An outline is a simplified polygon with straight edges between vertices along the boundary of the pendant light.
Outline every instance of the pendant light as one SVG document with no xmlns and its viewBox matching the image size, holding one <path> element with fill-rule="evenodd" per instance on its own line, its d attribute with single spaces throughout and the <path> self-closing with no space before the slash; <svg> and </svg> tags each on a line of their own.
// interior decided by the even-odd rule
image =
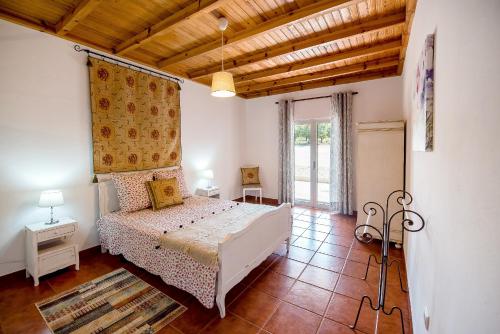
<svg viewBox="0 0 500 334">
<path fill-rule="evenodd" d="M 217 97 L 230 97 L 235 96 L 235 89 L 234 84 L 233 77 L 232 73 L 224 71 L 224 54 L 223 56 L 224 39 L 223 34 L 226 29 L 228 25 L 228 21 L 224 16 L 219 19 L 219 29 L 222 33 L 221 46 L 221 66 L 222 70 L 213 74 L 212 81 L 211 91 L 211 95 Z"/>
</svg>

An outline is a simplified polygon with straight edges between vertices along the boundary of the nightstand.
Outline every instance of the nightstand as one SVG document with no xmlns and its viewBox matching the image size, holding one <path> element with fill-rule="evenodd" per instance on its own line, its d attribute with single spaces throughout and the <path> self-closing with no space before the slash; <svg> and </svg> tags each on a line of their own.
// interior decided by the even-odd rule
<svg viewBox="0 0 500 334">
<path fill-rule="evenodd" d="M 220 198 L 220 190 L 218 187 L 214 186 L 210 188 L 198 188 L 196 191 L 196 195 L 213 198 Z"/>
<path fill-rule="evenodd" d="M 78 228 L 78 223 L 74 219 L 68 218 L 61 218 L 58 223 L 49 225 L 43 222 L 25 226 L 26 240 L 26 277 L 33 276 L 35 286 L 39 286 L 39 277 L 74 264 L 76 270 L 79 270 L 79 260 L 78 245 L 70 239 L 74 235 Z"/>
</svg>

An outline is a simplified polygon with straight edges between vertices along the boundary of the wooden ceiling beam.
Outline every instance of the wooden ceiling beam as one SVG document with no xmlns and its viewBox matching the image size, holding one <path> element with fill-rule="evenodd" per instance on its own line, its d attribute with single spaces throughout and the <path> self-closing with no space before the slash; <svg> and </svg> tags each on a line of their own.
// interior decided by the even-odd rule
<svg viewBox="0 0 500 334">
<path fill-rule="evenodd" d="M 397 50 L 401 48 L 401 39 L 369 47 L 365 47 L 319 57 L 311 58 L 306 60 L 285 65 L 250 73 L 240 75 L 234 77 L 234 82 L 240 82 L 263 78 L 279 74 L 286 73 L 326 64 L 357 57 L 366 56 L 379 53 L 393 50 Z"/>
<path fill-rule="evenodd" d="M 127 40 L 114 47 L 115 54 L 120 55 L 134 50 L 144 44 L 149 42 L 155 38 L 171 32 L 182 24 L 190 20 L 193 20 L 221 6 L 230 0 L 196 0 L 189 5 L 144 30 Z"/>
<path fill-rule="evenodd" d="M 292 84 L 301 83 L 346 75 L 354 73 L 370 71 L 382 69 L 398 66 L 400 57 L 396 56 L 347 66 L 328 70 L 289 77 L 289 78 L 253 84 L 249 84 L 242 86 L 236 88 L 238 94 L 244 94 L 249 92 L 275 88 Z"/>
<path fill-rule="evenodd" d="M 26 27 L 32 29 L 42 32 L 48 33 L 54 35 L 55 33 L 55 29 L 54 25 L 47 22 L 43 20 L 32 17 L 22 16 L 18 13 L 13 13 L 4 9 L 0 7 L 0 19 Z"/>
<path fill-rule="evenodd" d="M 100 4 L 101 0 L 82 0 L 74 9 L 64 15 L 58 23 L 56 24 L 55 29 L 56 34 L 60 35 L 64 35 L 68 33 L 82 20 L 86 17 Z"/>
<path fill-rule="evenodd" d="M 318 46 L 347 38 L 355 37 L 359 35 L 402 24 L 405 22 L 405 12 L 400 12 L 390 16 L 376 18 L 370 21 L 342 29 L 336 30 L 332 32 L 328 31 L 320 35 L 304 39 L 302 37 L 300 41 L 290 41 L 267 49 L 261 50 L 251 55 L 245 55 L 225 62 L 225 69 L 235 69 L 247 65 L 252 64 L 275 57 L 280 56 Z M 195 80 L 214 73 L 220 70 L 220 65 L 216 65 L 208 68 L 195 71 L 188 73 L 189 77 Z"/>
<path fill-rule="evenodd" d="M 292 23 L 310 16 L 316 14 L 320 13 L 326 10 L 337 9 L 344 7 L 357 0 L 320 0 L 309 5 L 302 7 L 266 21 L 256 26 L 237 33 L 230 37 L 226 37 L 224 41 L 225 45 L 231 45 L 259 35 L 276 28 Z M 161 60 L 157 63 L 158 67 L 163 69 L 171 65 L 206 53 L 217 49 L 221 47 L 221 41 L 217 39 L 212 42 L 201 45 Z"/>
<path fill-rule="evenodd" d="M 298 85 L 294 85 L 287 87 L 269 90 L 265 90 L 251 93 L 247 94 L 241 94 L 239 95 L 247 99 L 267 96 L 287 93 L 292 92 L 317 88 L 337 85 L 357 82 L 378 79 L 394 76 L 397 76 L 397 67 L 393 68 L 385 71 L 383 71 L 372 73 L 360 74 L 358 75 L 331 79 L 315 82 Z"/>
<path fill-rule="evenodd" d="M 411 30 L 413 19 L 415 12 L 416 8 L 417 0 L 407 0 L 406 2 L 405 19 L 405 23 L 403 27 L 402 36 L 402 47 L 400 51 L 400 63 L 398 67 L 398 74 L 401 75 L 404 67 L 405 56 Z"/>
<path fill-rule="evenodd" d="M 0 19 L 26 27 L 38 31 L 52 35 L 81 45 L 86 46 L 110 55 L 113 55 L 112 50 L 84 39 L 79 38 L 72 35 L 60 35 L 56 34 L 55 27 L 54 25 L 41 20 L 25 16 L 20 16 L 12 12 L 6 11 L 2 8 L 0 8 Z M 155 64 L 140 59 L 125 56 L 121 57 L 136 63 L 154 68 L 155 68 Z M 178 74 L 172 74 L 176 76 L 186 77 Z M 170 74 L 170 73 L 164 72 Z"/>
<path fill-rule="evenodd" d="M 66 35 L 60 35 L 56 34 L 56 30 L 54 25 L 44 21 L 30 17 L 23 17 L 10 12 L 8 12 L 0 8 L 0 18 L 9 22 L 13 23 L 35 30 L 52 35 L 77 43 L 93 48 L 100 51 L 106 52 L 112 54 L 112 50 L 106 48 L 100 45 L 91 42 L 87 40 L 84 40 L 74 37 L 75 36 L 69 37 Z"/>
</svg>

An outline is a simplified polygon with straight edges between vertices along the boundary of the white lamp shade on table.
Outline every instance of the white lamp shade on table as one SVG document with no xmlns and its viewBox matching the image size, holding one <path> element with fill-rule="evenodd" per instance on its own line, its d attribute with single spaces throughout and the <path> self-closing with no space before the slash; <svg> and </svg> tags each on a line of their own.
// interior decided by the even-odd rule
<svg viewBox="0 0 500 334">
<path fill-rule="evenodd" d="M 213 73 L 211 91 L 212 91 L 211 95 L 215 97 L 230 97 L 235 96 L 235 88 L 232 73 L 223 71 Z"/>
<path fill-rule="evenodd" d="M 43 191 L 40 196 L 39 203 L 38 202 L 39 207 L 49 207 L 51 208 L 50 212 L 51 216 L 50 222 L 46 222 L 46 224 L 54 224 L 58 222 L 58 220 L 54 220 L 53 213 L 53 207 L 60 206 L 64 205 L 64 201 L 62 193 L 60 190 L 46 190 L 48 191 Z"/>
<path fill-rule="evenodd" d="M 207 180 L 207 188 L 212 188 L 212 180 L 214 179 L 214 175 L 213 170 L 209 169 L 205 170 L 204 169 L 201 173 L 201 177 L 206 180 Z"/>
<path fill-rule="evenodd" d="M 209 169 L 205 170 L 202 173 L 203 178 L 210 180 L 214 179 L 214 175 L 213 170 Z"/>
<path fill-rule="evenodd" d="M 51 207 L 60 206 L 64 204 L 63 193 L 59 190 L 46 190 L 48 191 L 43 191 L 40 196 L 39 203 L 38 205 L 41 207 Z"/>
</svg>

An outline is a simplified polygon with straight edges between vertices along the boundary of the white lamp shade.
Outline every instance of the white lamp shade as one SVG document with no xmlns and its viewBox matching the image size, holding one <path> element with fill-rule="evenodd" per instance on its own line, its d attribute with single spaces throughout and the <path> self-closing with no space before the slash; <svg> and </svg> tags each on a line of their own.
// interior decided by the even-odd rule
<svg viewBox="0 0 500 334">
<path fill-rule="evenodd" d="M 235 96 L 235 88 L 233 79 L 233 75 L 229 72 L 221 71 L 213 74 L 212 80 L 211 95 L 217 97 L 230 97 Z"/>
<path fill-rule="evenodd" d="M 64 204 L 63 196 L 61 191 L 59 190 L 49 190 L 47 191 L 43 191 L 40 196 L 39 205 L 41 207 L 49 207 L 60 206 Z"/>
<path fill-rule="evenodd" d="M 214 175 L 213 170 L 209 169 L 202 171 L 202 177 L 206 179 L 210 180 L 214 179 Z"/>
</svg>

